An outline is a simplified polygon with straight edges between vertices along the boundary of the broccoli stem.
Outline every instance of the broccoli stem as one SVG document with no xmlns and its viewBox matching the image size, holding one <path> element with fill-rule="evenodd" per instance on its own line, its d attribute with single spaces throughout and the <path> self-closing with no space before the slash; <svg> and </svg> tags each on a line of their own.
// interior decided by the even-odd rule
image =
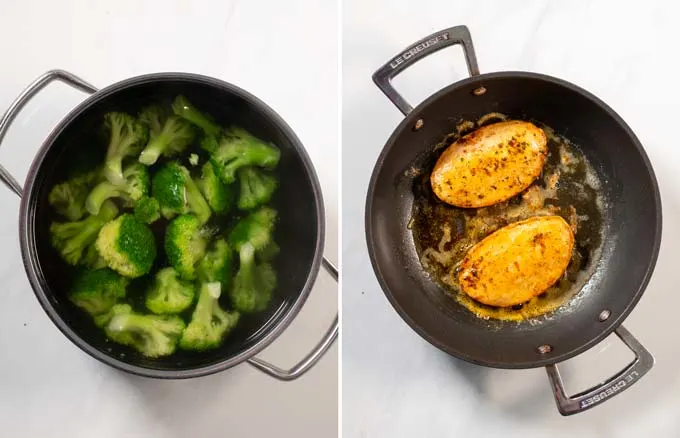
<svg viewBox="0 0 680 438">
<path fill-rule="evenodd" d="M 96 239 L 97 235 L 103 224 L 97 217 L 91 216 L 86 219 L 78 234 L 66 242 L 62 249 L 62 254 L 73 254 L 73 264 L 77 263 L 80 259 L 85 248 L 92 243 Z"/>
<path fill-rule="evenodd" d="M 212 213 L 212 211 L 208 203 L 203 196 L 196 184 L 187 172 L 185 184 L 185 193 L 186 199 L 191 211 L 197 216 L 201 224 L 205 224 L 209 219 Z"/>
<path fill-rule="evenodd" d="M 123 176 L 122 167 L 122 157 L 120 156 L 113 155 L 107 158 L 104 171 L 106 179 L 112 183 L 116 185 L 120 185 L 124 184 L 125 180 Z"/>
<path fill-rule="evenodd" d="M 108 181 L 104 181 L 97 185 L 90 193 L 87 198 L 85 206 L 88 212 L 93 215 L 97 215 L 99 212 L 103 203 L 108 199 L 121 196 L 120 186 L 116 186 Z"/>
<path fill-rule="evenodd" d="M 109 221 L 115 218 L 118 213 L 116 205 L 109 201 L 103 205 L 98 215 L 94 216 L 88 216 L 87 218 L 77 222 L 59 223 L 56 222 L 51 224 L 50 231 L 53 247 L 59 252 L 64 260 L 71 265 L 75 265 L 79 262 L 86 247 L 95 241 L 101 228 Z"/>
<path fill-rule="evenodd" d="M 163 153 L 167 147 L 169 143 L 168 139 L 162 135 L 158 135 L 150 141 L 146 147 L 141 153 L 139 157 L 139 162 L 145 165 L 149 166 L 154 164 Z"/>
<path fill-rule="evenodd" d="M 183 96 L 177 96 L 172 105 L 172 109 L 175 115 L 181 117 L 199 127 L 207 136 L 218 137 L 221 132 L 221 128 L 214 123 L 210 118 L 202 113 L 196 108 Z"/>
</svg>

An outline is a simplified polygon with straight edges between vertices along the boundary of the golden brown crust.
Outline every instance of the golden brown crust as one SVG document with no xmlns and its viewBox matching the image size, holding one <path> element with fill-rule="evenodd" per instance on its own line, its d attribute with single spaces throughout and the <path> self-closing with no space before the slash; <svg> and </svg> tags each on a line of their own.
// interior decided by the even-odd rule
<svg viewBox="0 0 680 438">
<path fill-rule="evenodd" d="M 542 293 L 555 283 L 563 275 L 570 261 L 574 244 L 574 234 L 569 224 L 559 216 L 538 216 L 511 224 L 492 233 L 469 250 L 462 262 L 458 277 L 462 290 L 472 298 L 484 304 L 497 307 L 507 307 L 521 304 Z"/>
<path fill-rule="evenodd" d="M 465 208 L 475 208 L 493 205 L 513 197 L 525 189 L 540 175 L 547 156 L 547 137 L 542 130 L 529 122 L 519 121 L 505 121 L 482 127 L 451 144 L 440 156 L 430 176 L 431 186 L 436 196 L 448 204 Z"/>
</svg>

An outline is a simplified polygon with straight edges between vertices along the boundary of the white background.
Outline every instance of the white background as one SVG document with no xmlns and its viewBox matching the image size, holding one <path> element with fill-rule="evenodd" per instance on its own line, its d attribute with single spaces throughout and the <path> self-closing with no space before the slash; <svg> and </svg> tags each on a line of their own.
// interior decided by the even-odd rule
<svg viewBox="0 0 680 438">
<path fill-rule="evenodd" d="M 94 2 L 73 0 L 58 1 L 14 0 L 2 2 L 0 9 L 0 52 L 3 56 L 0 90 L 0 111 L 5 109 L 27 84 L 50 68 L 65 68 L 101 88 L 133 75 L 165 71 L 185 71 L 209 75 L 237 84 L 264 100 L 287 121 L 306 147 L 318 172 L 325 198 L 327 220 L 326 253 L 333 262 L 338 262 L 338 115 L 337 4 L 321 0 L 188 2 L 179 0 Z M 0 436 L 7 437 L 234 437 L 325 437 L 337 435 L 337 346 L 308 374 L 296 382 L 276 382 L 245 364 L 214 376 L 186 381 L 159 381 L 131 376 L 105 366 L 80 351 L 52 325 L 34 297 L 21 263 L 17 232 L 18 199 L 0 185 L 0 246 Z M 52 84 L 36 98 L 19 117 L 0 149 L 0 161 L 22 182 L 33 156 L 54 125 L 86 96 L 61 84 Z M 286 332 L 261 356 L 285 367 L 308 352 L 329 325 L 337 309 L 337 288 L 323 273 L 306 306 Z"/>
<path fill-rule="evenodd" d="M 665 1 L 427 1 L 375 1 L 345 0 L 343 36 L 343 348 L 343 431 L 345 437 L 554 437 L 641 437 L 669 438 L 680 436 L 680 343 L 677 339 L 678 273 L 680 218 L 680 150 L 677 133 L 680 110 L 680 83 L 678 79 L 677 44 L 680 39 L 677 2 Z M 638 306 L 624 324 L 656 357 L 656 366 L 637 385 L 590 411 L 565 419 L 557 413 L 544 370 L 502 371 L 478 367 L 453 359 L 422 340 L 396 314 L 378 286 L 368 260 L 363 223 L 365 197 L 370 174 L 382 147 L 402 116 L 371 82 L 372 72 L 405 47 L 435 31 L 463 23 L 470 28 L 481 71 L 528 70 L 561 77 L 596 94 L 616 110 L 633 128 L 648 152 L 661 187 L 664 221 L 662 248 L 653 279 Z M 468 74 L 459 48 L 444 50 L 398 77 L 394 84 L 414 106 L 433 92 Z M 631 356 L 616 338 L 610 338 L 592 350 L 562 366 L 569 392 L 575 393 L 622 369 Z"/>
</svg>

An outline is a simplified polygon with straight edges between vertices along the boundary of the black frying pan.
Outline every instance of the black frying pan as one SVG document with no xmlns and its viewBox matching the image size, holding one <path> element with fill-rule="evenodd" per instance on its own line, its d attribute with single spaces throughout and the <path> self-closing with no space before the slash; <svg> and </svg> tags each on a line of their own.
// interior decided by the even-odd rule
<svg viewBox="0 0 680 438">
<path fill-rule="evenodd" d="M 660 246 L 662 219 L 660 194 L 652 167 L 638 139 L 621 118 L 603 102 L 583 89 L 562 80 L 540 74 L 520 72 L 479 73 L 468 28 L 457 26 L 434 34 L 410 46 L 375 73 L 373 80 L 406 117 L 388 140 L 375 166 L 368 191 L 366 209 L 366 231 L 369 253 L 374 270 L 385 294 L 400 316 L 418 333 L 435 346 L 456 357 L 479 365 L 502 368 L 529 368 L 546 366 L 560 412 L 567 415 L 585 410 L 626 389 L 652 368 L 655 359 L 620 325 L 639 300 L 652 274 Z M 460 119 L 474 120 L 490 112 L 501 112 L 513 118 L 541 121 L 579 146 L 599 173 L 606 202 L 603 221 L 604 233 L 603 249 L 593 274 L 575 299 L 564 305 L 570 308 L 538 324 L 482 320 L 474 315 L 448 296 L 442 286 L 430 279 L 421 266 L 408 225 L 414 198 L 415 174 L 406 170 L 421 167 L 431 160 L 434 146 L 452 132 Z M 444 88 L 414 109 L 390 86 L 391 78 L 433 52 L 455 44 L 462 44 L 471 77 Z M 635 354 L 636 359 L 611 379 L 581 394 L 570 397 L 566 395 L 556 364 L 587 350 L 608 336 L 613 330 Z"/>
</svg>

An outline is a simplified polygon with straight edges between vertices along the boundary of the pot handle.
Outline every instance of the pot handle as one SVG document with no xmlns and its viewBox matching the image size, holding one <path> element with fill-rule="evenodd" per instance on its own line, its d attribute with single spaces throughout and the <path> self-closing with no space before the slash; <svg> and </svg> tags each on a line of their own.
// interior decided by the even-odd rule
<svg viewBox="0 0 680 438">
<path fill-rule="evenodd" d="M 96 92 L 97 88 L 80 78 L 64 70 L 55 69 L 47 72 L 40 76 L 24 89 L 21 93 L 12 103 L 0 120 L 0 146 L 11 124 L 22 109 L 32 98 L 48 84 L 53 81 L 58 80 L 88 94 Z M 18 181 L 0 164 L 0 181 L 6 185 L 10 190 L 20 197 L 22 196 L 22 187 Z"/>
<path fill-rule="evenodd" d="M 391 81 L 395 76 L 422 59 L 444 48 L 458 44 L 462 45 L 470 77 L 480 74 L 469 29 L 462 25 L 449 28 L 432 34 L 411 45 L 394 57 L 373 74 L 373 81 L 404 115 L 408 115 L 414 108 L 392 87 Z"/>
<path fill-rule="evenodd" d="M 574 396 L 567 396 L 557 365 L 553 364 L 546 367 L 547 372 L 558 408 L 559 412 L 565 416 L 582 412 L 604 402 L 627 389 L 645 375 L 654 366 L 654 359 L 650 352 L 643 347 L 632 335 L 629 331 L 620 325 L 615 331 L 616 335 L 634 352 L 635 358 L 627 367 L 611 378 L 600 384 Z"/>
<path fill-rule="evenodd" d="M 279 380 L 286 381 L 294 380 L 300 377 L 312 368 L 323 356 L 332 345 L 338 336 L 338 317 L 337 314 L 332 324 L 324 335 L 320 342 L 316 345 L 310 353 L 290 369 L 283 369 L 257 358 L 249 359 L 248 363 L 264 373 Z M 323 257 L 322 265 L 329 274 L 333 277 L 336 282 L 338 281 L 338 270 L 332 263 Z"/>
</svg>

